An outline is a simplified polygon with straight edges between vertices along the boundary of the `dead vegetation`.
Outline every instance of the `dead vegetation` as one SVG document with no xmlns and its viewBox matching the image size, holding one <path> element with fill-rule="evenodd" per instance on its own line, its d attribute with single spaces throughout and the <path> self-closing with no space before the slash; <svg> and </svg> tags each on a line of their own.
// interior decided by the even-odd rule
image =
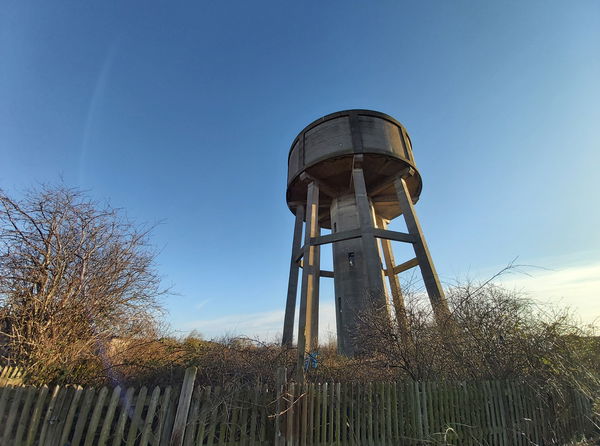
<svg viewBox="0 0 600 446">
<path fill-rule="evenodd" d="M 130 338 L 147 338 L 155 335 L 160 309 L 158 298 L 162 293 L 159 277 L 153 268 L 154 255 L 148 244 L 148 230 L 135 226 L 126 220 L 118 210 L 92 202 L 81 192 L 63 187 L 44 187 L 40 190 L 29 192 L 19 201 L 0 191 L 0 334 L 3 361 L 21 366 L 29 380 L 35 382 L 70 380 L 75 382 L 89 379 L 103 369 L 109 343 L 115 336 Z"/>
<path fill-rule="evenodd" d="M 242 337 L 208 341 L 192 334 L 184 338 L 161 336 L 159 297 L 164 293 L 153 265 L 153 254 L 148 244 L 148 232 L 125 221 L 117 210 L 88 201 L 81 192 L 63 188 L 45 188 L 17 200 L 0 193 L 0 319 L 1 353 L 3 361 L 23 367 L 28 383 L 71 383 L 97 385 L 105 383 L 163 385 L 180 383 L 186 367 L 198 366 L 197 384 L 201 385 L 242 387 L 259 383 L 275 386 L 277 370 L 286 366 L 290 377 L 295 373 L 295 350 Z M 374 311 L 359 315 L 360 323 L 356 334 L 365 352 L 361 357 L 347 358 L 338 355 L 334 344 L 320 346 L 318 367 L 306 371 L 306 379 L 313 382 L 362 382 L 412 380 L 429 381 L 514 380 L 528 383 L 539 391 L 560 395 L 564 389 L 576 389 L 598 402 L 600 392 L 600 340 L 593 328 L 581 326 L 567 311 L 549 311 L 515 292 L 487 282 L 482 284 L 467 283 L 454 286 L 446 290 L 453 315 L 445 323 L 435 324 L 429 305 L 423 305 L 423 296 L 405 291 L 407 330 L 394 326 L 386 311 Z"/>
</svg>

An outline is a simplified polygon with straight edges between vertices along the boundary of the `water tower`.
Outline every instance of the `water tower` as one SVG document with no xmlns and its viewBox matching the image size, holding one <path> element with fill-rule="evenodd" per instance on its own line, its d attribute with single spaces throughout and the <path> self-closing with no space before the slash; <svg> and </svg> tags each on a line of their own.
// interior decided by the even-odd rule
<svg viewBox="0 0 600 446">
<path fill-rule="evenodd" d="M 448 314 L 447 303 L 414 208 L 422 188 L 422 182 L 414 160 L 410 138 L 401 123 L 386 114 L 367 110 L 348 110 L 327 115 L 313 122 L 301 131 L 292 144 L 288 159 L 287 203 L 295 218 L 295 223 L 283 336 L 283 344 L 291 347 L 300 267 L 302 271 L 298 343 L 299 360 L 303 360 L 305 353 L 315 351 L 318 341 L 319 277 L 328 277 L 334 279 L 338 352 L 351 357 L 360 351 L 360 345 L 353 333 L 361 313 L 367 310 L 388 311 L 384 280 L 387 276 L 397 322 L 402 327 L 406 328 L 404 304 L 397 274 L 419 265 L 434 314 L 438 320 Z M 399 264 L 395 263 L 390 241 L 411 243 L 416 257 Z M 320 269 L 320 246 L 332 243 L 333 255 L 333 272 Z M 409 233 L 387 230 L 387 223 L 401 214 L 404 218 Z M 321 236 L 321 228 L 331 229 L 331 233 Z M 385 261 L 385 268 L 382 264 L 381 253 Z"/>
</svg>

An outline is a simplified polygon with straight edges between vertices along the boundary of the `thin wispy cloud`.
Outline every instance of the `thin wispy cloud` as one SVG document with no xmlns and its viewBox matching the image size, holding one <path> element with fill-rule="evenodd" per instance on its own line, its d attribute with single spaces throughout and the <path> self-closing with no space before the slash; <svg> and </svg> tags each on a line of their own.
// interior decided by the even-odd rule
<svg viewBox="0 0 600 446">
<path fill-rule="evenodd" d="M 211 302 L 211 299 L 205 299 L 200 302 L 194 305 L 194 308 L 197 310 L 202 310 L 208 304 Z"/>
<path fill-rule="evenodd" d="M 544 270 L 536 272 L 530 276 L 506 276 L 499 281 L 506 286 L 515 288 L 524 291 L 527 295 L 543 304 L 548 303 L 572 308 L 581 318 L 583 323 L 600 323 L 600 262 L 598 263 L 575 266 L 553 270 Z"/>
<path fill-rule="evenodd" d="M 90 148 L 90 141 L 93 126 L 96 120 L 100 104 L 105 95 L 108 88 L 110 74 L 118 47 L 120 42 L 116 39 L 109 48 L 104 58 L 96 79 L 94 87 L 90 99 L 86 116 L 80 153 L 79 157 L 78 178 L 79 185 L 83 185 L 85 180 L 86 159 Z"/>
</svg>

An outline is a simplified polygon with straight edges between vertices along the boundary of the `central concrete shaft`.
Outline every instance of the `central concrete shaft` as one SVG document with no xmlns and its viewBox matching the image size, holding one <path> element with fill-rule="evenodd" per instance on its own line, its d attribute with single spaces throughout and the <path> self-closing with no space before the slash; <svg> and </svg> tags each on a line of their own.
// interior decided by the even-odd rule
<svg viewBox="0 0 600 446">
<path fill-rule="evenodd" d="M 368 311 L 385 308 L 386 302 L 383 279 L 380 273 L 377 282 L 370 284 L 368 275 L 369 269 L 382 270 L 381 259 L 377 251 L 372 259 L 365 255 L 362 238 L 356 238 L 333 243 L 333 267 L 335 272 L 334 279 L 338 348 L 339 353 L 349 356 L 353 356 L 359 352 L 360 344 L 356 338 L 357 334 L 358 319 Z M 333 233 L 361 229 L 358 206 L 355 193 L 333 198 L 330 210 Z M 367 198 L 370 221 L 372 222 L 373 209 L 372 204 Z"/>
</svg>

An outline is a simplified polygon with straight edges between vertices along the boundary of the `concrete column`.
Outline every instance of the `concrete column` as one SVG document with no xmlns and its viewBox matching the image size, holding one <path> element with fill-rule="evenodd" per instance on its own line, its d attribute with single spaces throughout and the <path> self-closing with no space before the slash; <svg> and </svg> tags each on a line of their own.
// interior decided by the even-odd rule
<svg viewBox="0 0 600 446">
<path fill-rule="evenodd" d="M 363 250 L 365 283 L 367 287 L 368 296 L 376 305 L 385 306 L 385 294 L 381 277 L 382 266 L 374 233 L 374 223 L 371 214 L 370 205 L 368 197 L 362 168 L 353 168 L 353 180 L 356 200 L 359 217 L 359 222 L 362 235 L 361 239 Z"/>
<path fill-rule="evenodd" d="M 416 238 L 413 246 L 419 265 L 427 292 L 436 318 L 438 322 L 446 322 L 450 314 L 446 299 L 436 271 L 418 219 L 404 178 L 398 177 L 394 182 L 395 187 L 401 209 L 407 226 L 408 232 Z"/>
<path fill-rule="evenodd" d="M 304 205 L 299 205 L 296 209 L 296 214 L 292 246 L 287 296 L 282 343 L 283 346 L 291 347 L 293 340 L 293 329 L 296 305 L 299 270 L 299 266 L 296 260 L 301 248 L 302 234 L 304 219 Z"/>
<path fill-rule="evenodd" d="M 408 333 L 408 324 L 405 306 L 399 280 L 397 275 L 393 271 L 395 264 L 395 260 L 390 240 L 386 239 L 380 239 L 383 255 L 388 273 L 388 277 L 397 324 L 402 333 Z M 387 229 L 387 221 L 377 215 L 377 226 L 382 229 Z"/>
<path fill-rule="evenodd" d="M 319 321 L 320 295 L 320 246 L 313 246 L 314 253 L 313 272 L 314 279 L 311 312 L 311 317 L 310 321 L 311 327 L 311 335 L 309 339 L 311 340 L 307 347 L 307 351 L 311 352 L 315 352 L 318 348 Z M 311 237 L 317 237 L 321 235 L 320 228 L 317 221 L 316 233 Z"/>
<path fill-rule="evenodd" d="M 308 183 L 307 198 L 306 226 L 305 230 L 303 264 L 299 321 L 298 346 L 298 361 L 299 373 L 301 373 L 305 353 L 314 351 L 318 343 L 318 312 L 320 260 L 320 250 L 318 246 L 311 246 L 310 242 L 311 238 L 319 236 L 320 232 L 318 220 L 319 198 L 319 186 L 314 182 Z"/>
</svg>

